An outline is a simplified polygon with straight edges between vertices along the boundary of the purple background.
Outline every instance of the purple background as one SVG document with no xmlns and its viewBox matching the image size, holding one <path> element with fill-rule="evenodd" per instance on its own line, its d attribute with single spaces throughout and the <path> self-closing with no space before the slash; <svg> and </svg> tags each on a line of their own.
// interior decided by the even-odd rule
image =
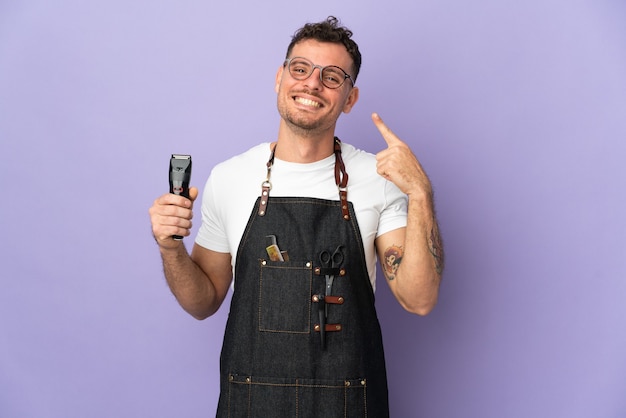
<svg viewBox="0 0 626 418">
<path fill-rule="evenodd" d="M 425 319 L 402 312 L 379 277 L 378 308 L 385 335 L 393 417 L 626 417 L 626 168 L 626 3 L 617 0 L 445 1 L 423 0 L 276 2 L 140 1 L 0 0 L 0 186 L 3 191 L 0 218 L 3 241 L 0 257 L 0 417 L 212 417 L 218 394 L 218 359 L 227 308 L 202 323 L 182 312 L 166 287 L 146 212 L 153 199 L 167 190 L 167 168 L 170 153 L 191 153 L 194 158 L 194 183 L 201 187 L 214 164 L 259 142 L 275 139 L 278 123 L 273 85 L 291 35 L 301 24 L 335 14 L 352 29 L 364 55 L 360 103 L 339 123 L 339 137 L 374 153 L 385 145 L 368 117 L 375 110 L 411 146 L 432 178 L 448 261 L 438 307 Z"/>
</svg>

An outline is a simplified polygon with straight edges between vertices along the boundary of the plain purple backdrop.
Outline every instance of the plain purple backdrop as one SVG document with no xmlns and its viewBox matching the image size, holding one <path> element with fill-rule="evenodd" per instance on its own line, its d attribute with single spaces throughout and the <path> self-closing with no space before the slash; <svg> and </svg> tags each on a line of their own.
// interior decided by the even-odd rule
<svg viewBox="0 0 626 418">
<path fill-rule="evenodd" d="M 0 1 L 0 186 L 3 191 L 0 219 L 3 242 L 0 257 L 0 416 L 9 418 L 192 417 L 213 416 L 218 396 L 218 363 L 227 305 L 214 317 L 200 323 L 181 311 L 164 283 L 157 249 L 151 237 L 147 208 L 167 188 L 167 166 L 171 152 L 194 155 L 194 184 L 201 187 L 214 164 L 259 142 L 273 140 L 278 128 L 273 80 L 293 31 L 304 23 L 335 15 L 354 31 L 365 60 L 358 83 L 362 97 L 354 110 L 339 122 L 339 137 L 373 153 L 385 146 L 369 117 L 375 110 L 413 149 L 430 175 L 447 252 L 447 264 L 438 307 L 424 319 L 402 312 L 379 277 L 377 303 L 385 338 L 393 417 L 445 418 L 626 417 L 626 168 L 626 4 L 617 0 L 444 1 L 424 0 L 276 2 L 136 1 Z"/>
</svg>

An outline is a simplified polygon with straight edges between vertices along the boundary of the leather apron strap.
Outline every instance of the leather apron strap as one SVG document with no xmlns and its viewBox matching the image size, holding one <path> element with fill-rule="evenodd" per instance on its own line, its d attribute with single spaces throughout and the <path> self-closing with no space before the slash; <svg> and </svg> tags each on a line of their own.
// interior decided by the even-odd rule
<svg viewBox="0 0 626 418">
<path fill-rule="evenodd" d="M 334 141 L 335 167 L 335 182 L 338 188 L 339 196 L 341 204 L 342 218 L 347 221 L 350 220 L 350 214 L 348 208 L 347 191 L 348 175 L 341 154 L 341 140 L 335 136 Z M 272 187 L 270 179 L 271 175 L 271 171 L 274 161 L 276 148 L 277 144 L 275 144 L 272 149 L 270 157 L 266 164 L 267 168 L 267 173 L 266 178 L 262 184 L 261 198 L 259 202 L 258 211 L 258 216 L 264 216 L 267 210 L 268 201 L 270 193 Z"/>
</svg>

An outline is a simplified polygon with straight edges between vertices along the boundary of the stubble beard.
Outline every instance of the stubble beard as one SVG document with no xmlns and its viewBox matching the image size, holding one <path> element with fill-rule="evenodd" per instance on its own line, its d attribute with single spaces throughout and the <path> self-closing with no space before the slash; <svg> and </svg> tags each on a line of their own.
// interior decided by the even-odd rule
<svg viewBox="0 0 626 418">
<path fill-rule="evenodd" d="M 312 136 L 327 131 L 332 124 L 328 123 L 327 116 L 315 117 L 297 109 L 290 109 L 288 105 L 288 99 L 279 100 L 279 98 L 277 105 L 280 116 L 291 130 L 302 136 Z"/>
<path fill-rule="evenodd" d="M 309 136 L 321 130 L 323 125 L 321 119 L 312 120 L 308 118 L 304 117 L 300 115 L 295 115 L 291 112 L 287 110 L 281 111 L 279 108 L 279 112 L 282 118 L 290 129 L 299 134 L 303 136 Z"/>
</svg>

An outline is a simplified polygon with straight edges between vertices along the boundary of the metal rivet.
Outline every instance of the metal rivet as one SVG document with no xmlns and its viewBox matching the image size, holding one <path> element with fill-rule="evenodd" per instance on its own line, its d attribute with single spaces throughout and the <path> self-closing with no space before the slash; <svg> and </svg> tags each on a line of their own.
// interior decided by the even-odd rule
<svg viewBox="0 0 626 418">
<path fill-rule="evenodd" d="M 262 216 L 266 213 L 263 211 L 261 211 L 260 214 Z"/>
<path fill-rule="evenodd" d="M 317 325 L 317 323 L 314 327 L 315 332 L 316 331 L 319 331 L 320 329 L 320 325 Z"/>
<path fill-rule="evenodd" d="M 364 386 L 366 385 L 366 380 L 364 379 L 362 380 L 361 381 L 361 385 Z"/>
<path fill-rule="evenodd" d="M 341 325 L 338 325 L 335 327 L 337 331 L 340 331 L 341 329 Z"/>
<path fill-rule="evenodd" d="M 345 381 L 345 386 L 348 387 L 351 385 L 349 381 Z"/>
<path fill-rule="evenodd" d="M 262 259 L 261 264 L 265 266 L 266 264 L 267 266 L 267 261 L 265 260 L 263 260 Z"/>
<path fill-rule="evenodd" d="M 339 297 L 338 299 L 338 303 L 342 304 L 344 302 L 344 298 L 343 297 Z"/>
<path fill-rule="evenodd" d="M 311 267 L 311 263 L 309 262 L 307 262 L 306 265 L 306 267 L 310 268 Z"/>
</svg>

